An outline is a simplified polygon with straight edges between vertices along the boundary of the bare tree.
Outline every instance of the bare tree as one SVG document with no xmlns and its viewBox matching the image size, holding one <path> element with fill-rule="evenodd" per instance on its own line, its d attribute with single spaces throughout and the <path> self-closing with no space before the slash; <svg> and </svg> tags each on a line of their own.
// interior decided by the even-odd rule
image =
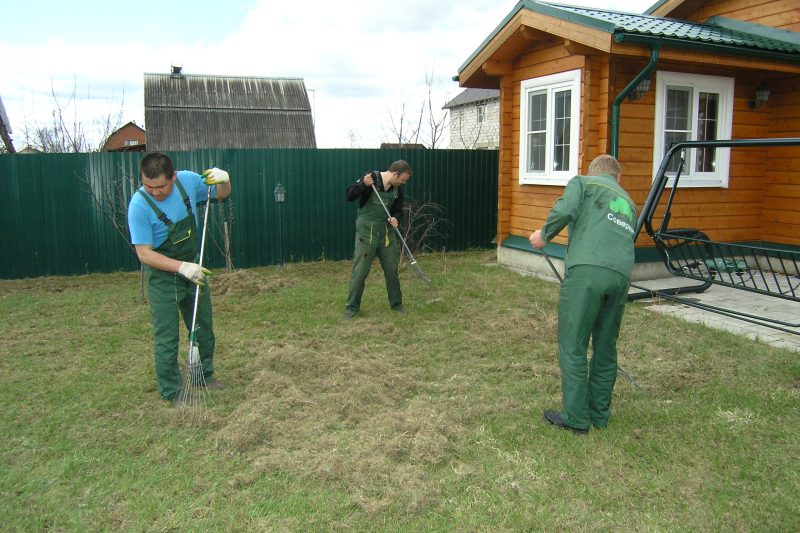
<svg viewBox="0 0 800 533">
<path fill-rule="evenodd" d="M 432 149 L 439 147 L 440 142 L 447 126 L 447 112 L 438 107 L 434 110 L 433 97 L 435 76 L 432 70 L 425 73 L 426 94 L 422 97 L 418 113 L 408 110 L 408 105 L 404 102 L 397 113 L 389 111 L 390 129 L 388 136 L 391 140 L 401 146 L 408 144 L 419 144 Z"/>
<path fill-rule="evenodd" d="M 87 175 L 74 174 L 83 187 L 84 192 L 91 198 L 94 206 L 112 225 L 134 254 L 136 253 L 135 248 L 131 241 L 127 222 L 129 201 L 138 188 L 138 180 L 135 176 L 128 173 L 122 167 L 118 167 L 118 172 L 109 178 L 102 177 L 93 179 Z M 140 290 L 142 301 L 146 301 L 144 286 L 144 267 L 140 266 Z"/>
<path fill-rule="evenodd" d="M 434 79 L 433 74 L 433 70 L 429 73 L 426 73 L 427 99 L 426 100 L 427 108 L 428 128 L 429 136 L 427 145 L 432 149 L 437 148 L 440 140 L 444 132 L 447 125 L 447 111 L 439 108 L 439 112 L 435 112 L 433 106 L 433 100 L 432 96 Z"/>
<path fill-rule="evenodd" d="M 389 115 L 392 139 L 397 141 L 395 143 L 401 146 L 407 144 L 418 144 L 420 132 L 424 114 L 424 102 L 418 117 L 411 117 L 406 110 L 406 103 L 402 103 L 399 112 L 396 117 L 390 110 Z M 416 118 L 417 125 L 415 127 L 411 121 Z"/>
<path fill-rule="evenodd" d="M 122 103 L 118 112 L 110 113 L 94 122 L 94 127 L 99 128 L 98 142 L 92 142 L 83 121 L 79 117 L 77 101 L 77 82 L 75 80 L 72 93 L 65 103 L 61 103 L 51 83 L 51 97 L 54 105 L 49 123 L 42 125 L 36 122 L 31 127 L 26 121 L 23 133 L 24 138 L 27 145 L 48 153 L 77 153 L 99 151 L 108 137 L 121 125 L 124 107 L 124 92 Z"/>
</svg>

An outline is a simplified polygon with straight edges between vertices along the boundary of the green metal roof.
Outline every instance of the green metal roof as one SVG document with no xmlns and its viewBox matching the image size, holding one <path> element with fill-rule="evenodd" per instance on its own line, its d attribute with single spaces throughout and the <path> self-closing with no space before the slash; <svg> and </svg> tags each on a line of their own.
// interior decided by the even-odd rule
<svg viewBox="0 0 800 533">
<path fill-rule="evenodd" d="M 520 10 L 525 9 L 612 34 L 617 42 L 628 41 L 637 41 L 727 52 L 766 56 L 791 61 L 800 61 L 800 34 L 743 22 L 738 23 L 719 18 L 711 19 L 705 24 L 658 17 L 592 8 L 571 6 L 561 4 L 528 0 L 520 0 L 494 31 L 459 69 L 460 73 Z"/>
<path fill-rule="evenodd" d="M 800 43 L 792 43 L 786 40 L 778 39 L 745 30 L 743 25 L 740 30 L 713 24 L 703 24 L 645 15 L 641 15 L 605 10 L 553 4 L 545 4 L 559 10 L 614 25 L 613 33 L 623 33 L 707 43 L 788 53 L 800 53 Z"/>
</svg>

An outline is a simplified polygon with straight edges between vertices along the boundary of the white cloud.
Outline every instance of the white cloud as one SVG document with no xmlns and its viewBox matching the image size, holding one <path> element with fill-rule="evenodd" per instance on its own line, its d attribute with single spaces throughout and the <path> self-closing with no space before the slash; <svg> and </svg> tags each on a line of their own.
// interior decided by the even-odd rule
<svg viewBox="0 0 800 533">
<path fill-rule="evenodd" d="M 15 133 L 15 144 L 21 144 L 24 124 L 46 123 L 54 106 L 50 93 L 53 89 L 62 105 L 68 104 L 73 92 L 78 100 L 71 109 L 85 125 L 120 110 L 124 93 L 124 121 L 133 120 L 143 124 L 143 72 L 168 72 L 171 64 L 182 64 L 186 73 L 290 77 L 303 77 L 313 102 L 319 147 L 348 147 L 354 135 L 362 146 L 373 147 L 390 138 L 389 112 L 397 114 L 402 103 L 415 110 L 426 95 L 425 74 L 435 74 L 433 102 L 437 108 L 462 90 L 449 79 L 517 3 L 512 0 L 463 0 L 459 2 L 439 2 L 435 0 L 361 0 L 286 2 L 261 0 L 251 9 L 240 26 L 216 35 L 213 23 L 195 34 L 179 26 L 173 33 L 156 27 L 144 33 L 122 32 L 120 42 L 79 45 L 57 37 L 27 46 L 0 42 L 0 92 Z M 613 9 L 641 11 L 641 6 L 632 0 L 606 0 L 598 3 Z M 163 34 L 174 39 L 161 44 L 154 36 Z M 583 2 L 567 0 L 562 3 L 579 4 Z"/>
</svg>

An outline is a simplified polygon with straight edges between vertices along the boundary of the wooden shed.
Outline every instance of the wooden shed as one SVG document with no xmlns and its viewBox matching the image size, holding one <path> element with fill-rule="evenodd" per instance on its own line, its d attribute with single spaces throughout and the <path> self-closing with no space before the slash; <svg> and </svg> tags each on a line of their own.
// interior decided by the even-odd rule
<svg viewBox="0 0 800 533">
<path fill-rule="evenodd" d="M 316 148 L 312 112 L 304 82 L 301 78 L 275 78 L 198 75 L 184 74 L 178 67 L 170 74 L 144 73 L 144 100 L 148 150 L 156 151 L 175 150 L 190 150 L 202 148 Z"/>
<path fill-rule="evenodd" d="M 586 172 L 591 159 L 604 152 L 617 156 L 623 165 L 623 185 L 641 208 L 661 160 L 672 142 L 688 140 L 800 137 L 800 10 L 794 0 L 662 0 L 641 14 L 521 0 L 459 69 L 458 82 L 463 87 L 500 89 L 500 136 L 498 222 L 498 261 L 532 270 L 547 268 L 530 247 L 526 237 L 541 225 L 570 177 Z M 691 150 L 679 184 L 680 196 L 671 210 L 674 225 L 701 229 L 715 240 L 800 245 L 800 154 L 795 146 L 736 150 L 725 148 Z M 653 243 L 642 234 L 637 241 L 637 264 L 634 279 L 652 276 L 655 257 L 646 251 Z M 566 230 L 554 242 L 566 243 Z"/>
</svg>

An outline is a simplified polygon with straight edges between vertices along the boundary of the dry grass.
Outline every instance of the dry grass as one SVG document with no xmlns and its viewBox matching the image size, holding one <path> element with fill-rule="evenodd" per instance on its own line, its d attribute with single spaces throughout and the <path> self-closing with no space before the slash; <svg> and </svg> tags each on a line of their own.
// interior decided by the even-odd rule
<svg viewBox="0 0 800 533">
<path fill-rule="evenodd" d="M 541 423 L 541 411 L 560 405 L 560 386 L 555 344 L 558 286 L 496 266 L 492 252 L 424 256 L 421 264 L 434 280 L 433 289 L 413 280 L 406 264 L 401 275 L 408 314 L 389 312 L 381 273 L 376 264 L 369 279 L 360 318 L 341 320 L 350 264 L 326 262 L 216 273 L 211 281 L 218 345 L 216 375 L 228 385 L 202 419 L 191 421 L 158 399 L 154 384 L 148 311 L 139 301 L 137 273 L 0 281 L 0 309 L 4 336 L 0 398 L 7 407 L 0 431 L 9 436 L 0 455 L 0 509 L 10 530 L 379 530 L 714 530 L 793 529 L 800 521 L 793 495 L 798 491 L 800 368 L 795 354 L 662 316 L 635 305 L 629 306 L 621 335 L 620 362 L 647 390 L 644 394 L 620 379 L 615 390 L 612 425 L 581 439 Z"/>
</svg>

